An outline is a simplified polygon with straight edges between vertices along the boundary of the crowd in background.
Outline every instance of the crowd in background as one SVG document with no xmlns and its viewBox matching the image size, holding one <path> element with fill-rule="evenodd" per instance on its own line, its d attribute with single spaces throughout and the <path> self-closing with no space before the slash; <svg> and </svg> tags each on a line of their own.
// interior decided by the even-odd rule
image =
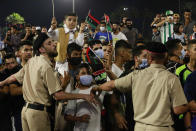
<svg viewBox="0 0 196 131">
<path fill-rule="evenodd" d="M 191 17 L 191 10 L 186 9 L 183 13 L 182 19 L 179 14 L 169 10 L 162 14 L 157 14 L 151 24 L 147 23 L 152 27 L 152 37 L 151 42 L 147 42 L 139 31 L 134 26 L 134 21 L 126 17 L 122 17 L 120 21 L 111 21 L 110 25 L 112 30 L 108 30 L 105 18 L 100 20 L 100 24 L 94 29 L 89 22 L 83 21 L 79 24 L 77 23 L 78 17 L 75 13 L 66 14 L 63 27 L 58 27 L 58 22 L 53 16 L 50 29 L 29 24 L 26 24 L 23 30 L 15 24 L 8 28 L 0 44 L 0 81 L 5 80 L 25 67 L 29 60 L 36 56 L 40 55 L 37 49 L 41 50 L 41 46 L 37 47 L 34 43 L 40 35 L 51 38 L 54 43 L 55 48 L 58 54 L 54 59 L 51 59 L 51 66 L 58 74 L 59 81 L 64 85 L 62 90 L 67 93 L 82 94 L 89 94 L 92 88 L 107 81 L 114 80 L 123 77 L 136 70 L 144 70 L 150 66 L 148 55 L 150 43 L 161 43 L 167 48 L 168 60 L 165 64 L 167 70 L 177 76 L 181 82 L 181 86 L 188 102 L 192 104 L 188 112 L 180 114 L 176 114 L 171 112 L 174 123 L 172 126 L 177 131 L 192 131 L 196 130 L 195 107 L 196 93 L 194 88 L 196 87 L 195 81 L 196 59 L 196 22 Z M 49 106 L 54 106 L 51 119 L 51 127 L 56 131 L 109 131 L 133 131 L 135 126 L 134 113 L 134 109 L 132 99 L 133 92 L 129 92 L 123 93 L 117 90 L 108 92 L 102 91 L 100 95 L 96 98 L 98 102 L 96 106 L 91 104 L 85 100 L 75 99 L 56 101 L 53 97 L 49 98 L 53 103 Z M 21 83 L 15 82 L 0 87 L 0 131 L 26 131 L 26 127 L 33 131 L 32 127 L 36 126 L 31 124 L 22 122 L 24 118 L 21 115 L 22 109 L 29 101 L 28 96 L 24 95 L 24 90 Z M 94 59 L 89 62 L 89 49 L 98 60 L 98 63 L 93 63 Z M 104 70 L 107 75 L 102 75 L 97 78 L 96 71 Z M 45 95 L 41 91 L 40 95 Z M 37 65 L 40 64 L 38 60 Z"/>
</svg>

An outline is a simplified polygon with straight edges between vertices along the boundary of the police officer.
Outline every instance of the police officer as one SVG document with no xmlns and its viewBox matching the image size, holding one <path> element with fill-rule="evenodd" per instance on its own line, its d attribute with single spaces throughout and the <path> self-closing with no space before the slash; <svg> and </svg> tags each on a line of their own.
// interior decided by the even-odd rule
<svg viewBox="0 0 196 131">
<path fill-rule="evenodd" d="M 39 35 L 34 44 L 34 50 L 35 56 L 29 60 L 21 70 L 15 74 L 11 76 L 4 81 L 0 82 L 0 86 L 16 81 L 23 84 L 22 91 L 23 89 L 23 96 L 26 103 L 22 111 L 22 127 L 24 131 L 51 131 L 51 125 L 49 117 L 49 113 L 50 107 L 52 103 L 52 98 L 55 98 L 55 100 L 81 99 L 84 99 L 91 102 L 95 99 L 90 95 L 78 94 L 72 94 L 66 93 L 62 91 L 63 84 L 61 84 L 59 78 L 58 80 L 57 72 L 55 72 L 53 65 L 51 61 L 57 56 L 56 45 L 53 40 L 43 33 Z"/>
<path fill-rule="evenodd" d="M 151 66 L 143 70 L 136 70 L 124 77 L 118 79 L 114 81 L 110 81 L 98 87 L 92 89 L 92 93 L 102 90 L 109 91 L 115 88 L 123 92 L 130 90 L 132 90 L 132 96 L 134 112 L 134 120 L 136 121 L 135 130 L 136 131 L 173 131 L 172 125 L 174 124 L 172 119 L 171 112 L 178 114 L 186 112 L 188 110 L 187 101 L 183 92 L 179 79 L 174 75 L 168 71 L 164 65 L 167 60 L 167 51 L 165 46 L 161 43 L 151 42 L 147 47 L 148 57 L 148 61 Z"/>
</svg>

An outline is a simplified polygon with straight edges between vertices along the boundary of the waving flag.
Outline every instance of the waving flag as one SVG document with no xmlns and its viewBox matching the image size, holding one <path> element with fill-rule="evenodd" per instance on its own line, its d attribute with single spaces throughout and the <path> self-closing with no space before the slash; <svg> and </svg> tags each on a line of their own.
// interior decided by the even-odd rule
<svg viewBox="0 0 196 131">
<path fill-rule="evenodd" d="M 100 58 L 96 55 L 90 47 L 87 49 L 86 56 L 86 60 L 91 67 L 93 71 L 93 76 L 97 84 L 102 84 L 106 82 L 107 78 L 107 76 L 104 68 L 103 63 Z"/>
<path fill-rule="evenodd" d="M 88 16 L 86 18 L 86 22 L 88 22 L 94 30 L 95 28 L 96 30 L 97 25 L 101 24 L 100 23 L 96 18 L 92 16 L 90 11 L 89 10 Z"/>
<path fill-rule="evenodd" d="M 108 31 L 112 31 L 110 20 L 109 16 L 106 14 L 104 14 L 106 25 Z"/>
</svg>

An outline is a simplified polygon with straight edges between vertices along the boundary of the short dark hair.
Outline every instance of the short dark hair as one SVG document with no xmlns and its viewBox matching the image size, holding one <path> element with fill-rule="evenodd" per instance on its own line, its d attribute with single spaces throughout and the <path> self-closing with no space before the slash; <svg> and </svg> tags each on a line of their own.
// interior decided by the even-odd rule
<svg viewBox="0 0 196 131">
<path fill-rule="evenodd" d="M 181 42 L 181 40 L 177 39 L 171 39 L 173 40 L 168 40 L 165 44 L 166 47 L 168 51 L 169 56 L 173 56 L 174 54 L 173 53 L 178 47 L 178 46 Z"/>
<path fill-rule="evenodd" d="M 179 30 L 180 26 L 184 25 L 181 23 L 177 23 L 175 24 L 174 25 L 174 33 L 180 33 Z"/>
<path fill-rule="evenodd" d="M 112 24 L 115 24 L 119 25 L 121 24 L 117 21 L 113 21 Z"/>
<path fill-rule="evenodd" d="M 129 21 L 133 21 L 129 18 L 125 20 L 127 21 L 125 22 Z"/>
<path fill-rule="evenodd" d="M 68 16 L 73 16 L 77 17 L 77 14 L 75 13 L 69 13 L 65 15 L 65 19 L 67 19 Z"/>
<path fill-rule="evenodd" d="M 33 48 L 34 54 L 35 55 L 39 56 L 40 54 L 39 48 L 42 47 L 43 44 L 45 40 L 46 40 L 50 37 L 45 33 L 40 33 L 36 39 L 33 44 Z"/>
<path fill-rule="evenodd" d="M 86 68 L 88 74 L 91 74 L 90 67 L 87 63 L 81 63 L 77 68 L 77 70 L 75 72 L 75 76 L 79 74 L 79 73 L 82 68 Z"/>
<path fill-rule="evenodd" d="M 188 43 L 188 48 L 189 50 L 192 46 L 192 45 L 196 44 L 196 39 L 192 40 L 191 39 Z"/>
<path fill-rule="evenodd" d="M 104 41 L 102 44 L 102 46 L 106 46 L 110 43 L 108 41 Z"/>
<path fill-rule="evenodd" d="M 146 47 L 144 46 L 138 46 L 134 48 L 132 54 L 133 52 L 133 57 L 141 55 L 143 50 L 146 50 Z"/>
<path fill-rule="evenodd" d="M 89 40 L 89 45 L 92 49 L 94 45 L 97 44 L 101 44 L 103 43 L 99 40 L 91 40 L 90 42 Z"/>
<path fill-rule="evenodd" d="M 27 23 L 26 25 L 25 23 L 25 28 L 28 27 L 32 27 L 31 24 Z"/>
<path fill-rule="evenodd" d="M 18 31 L 19 29 L 20 28 L 16 25 L 14 25 L 10 27 L 12 27 L 12 28 Z"/>
<path fill-rule="evenodd" d="M 166 47 L 163 43 L 159 42 L 148 42 L 146 45 L 147 50 L 149 55 L 151 56 L 153 60 L 163 60 L 164 59 L 166 54 L 168 51 Z"/>
<path fill-rule="evenodd" d="M 82 51 L 82 50 L 81 46 L 80 46 L 73 42 L 74 43 L 70 43 L 67 48 L 67 55 L 70 57 L 73 51 Z"/>
<path fill-rule="evenodd" d="M 102 24 L 106 25 L 106 23 L 104 22 L 99 23 Z"/>
<path fill-rule="evenodd" d="M 131 49 L 131 46 L 124 40 L 118 40 L 115 45 L 115 55 L 118 55 L 119 52 L 117 51 L 121 48 L 128 49 Z"/>
<path fill-rule="evenodd" d="M 8 53 L 4 56 L 3 60 L 4 58 L 4 63 L 6 59 L 8 59 L 12 58 L 16 59 L 16 56 L 12 53 Z"/>
<path fill-rule="evenodd" d="M 21 49 L 24 45 L 33 46 L 32 41 L 28 40 L 24 40 L 26 41 L 23 41 L 20 43 L 20 47 Z"/>
<path fill-rule="evenodd" d="M 191 14 L 192 11 L 190 9 L 186 8 L 185 7 L 184 12 L 190 12 Z"/>
</svg>

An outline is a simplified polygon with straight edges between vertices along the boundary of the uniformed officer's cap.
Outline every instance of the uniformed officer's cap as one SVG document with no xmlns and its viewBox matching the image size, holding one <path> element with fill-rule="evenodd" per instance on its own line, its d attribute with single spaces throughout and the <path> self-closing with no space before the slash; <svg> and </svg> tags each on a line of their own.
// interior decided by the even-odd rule
<svg viewBox="0 0 196 131">
<path fill-rule="evenodd" d="M 48 35 L 44 33 L 40 33 L 34 42 L 33 47 L 34 51 L 38 51 L 40 47 L 41 47 L 45 40 L 46 40 L 50 37 Z"/>
<path fill-rule="evenodd" d="M 149 43 L 148 43 L 146 47 L 148 52 L 153 53 L 159 54 L 163 54 L 167 52 L 167 49 L 165 45 L 159 42 L 151 42 Z"/>
</svg>

